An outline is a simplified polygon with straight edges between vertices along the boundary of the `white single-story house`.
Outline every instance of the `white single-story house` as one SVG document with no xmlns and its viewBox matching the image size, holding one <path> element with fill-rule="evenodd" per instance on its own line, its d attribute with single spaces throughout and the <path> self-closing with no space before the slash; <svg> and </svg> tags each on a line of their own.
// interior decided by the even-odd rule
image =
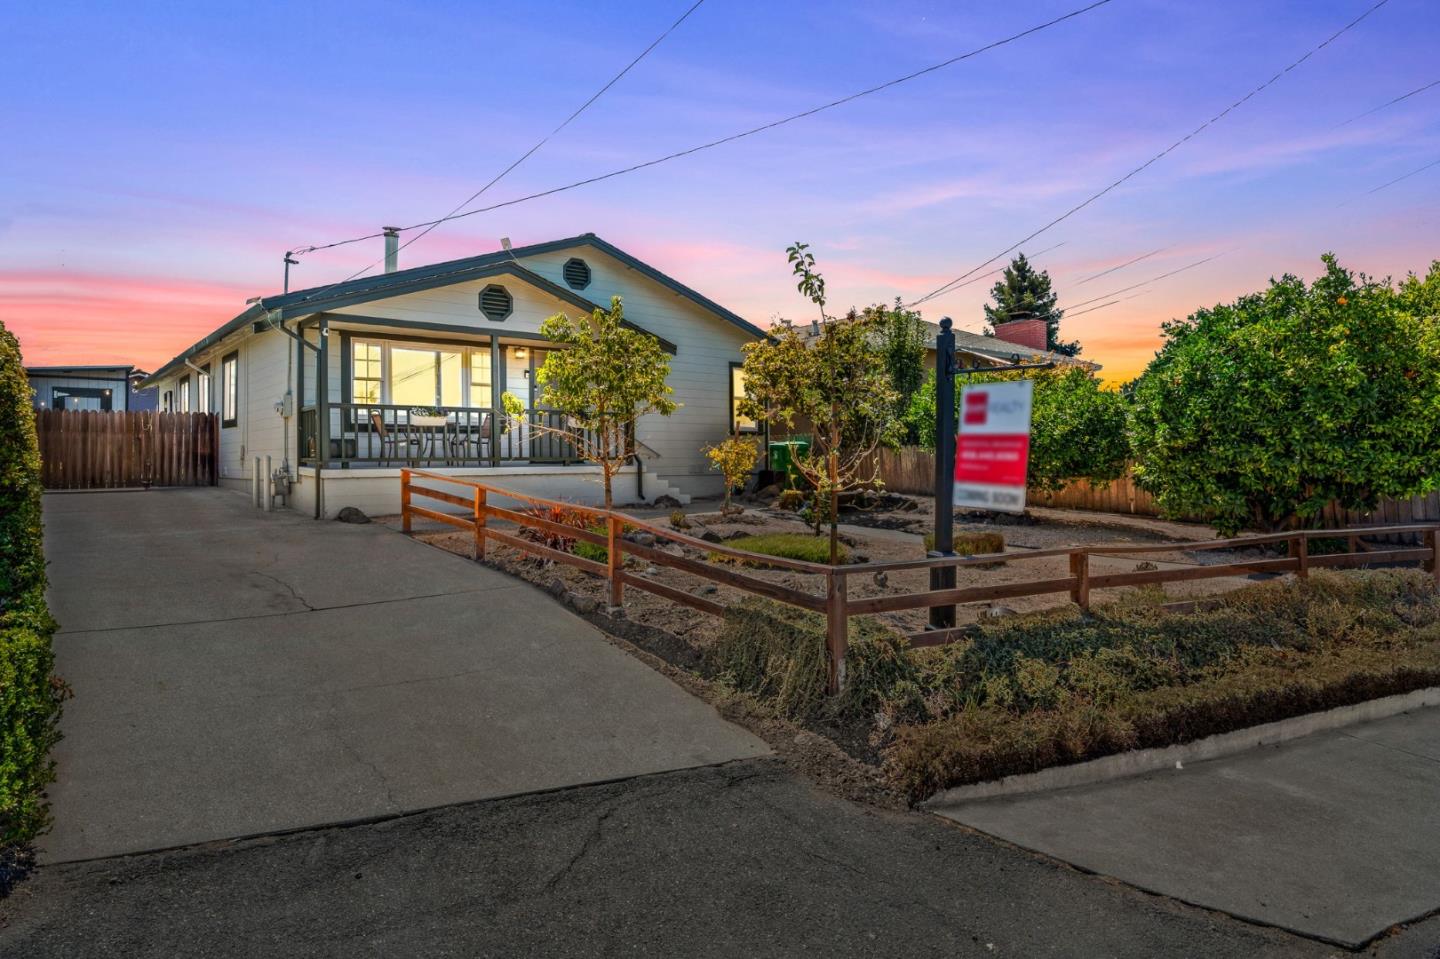
<svg viewBox="0 0 1440 959">
<path fill-rule="evenodd" d="M 107 365 L 73 365 L 69 366 L 33 366 L 24 368 L 32 393 L 32 405 L 37 409 L 108 411 L 146 410 L 154 409 L 152 394 L 135 390 L 148 374 L 131 366 Z"/>
<path fill-rule="evenodd" d="M 669 417 L 645 416 L 636 428 L 643 455 L 615 483 L 616 504 L 721 493 L 722 481 L 700 450 L 735 429 L 743 345 L 766 336 L 763 331 L 724 307 L 591 233 L 402 271 L 394 268 L 396 239 L 386 232 L 387 272 L 338 284 L 265 297 L 161 367 L 142 384 L 157 391 L 162 409 L 216 412 L 220 418 L 220 482 L 245 489 L 251 481 L 256 457 L 269 457 L 291 507 L 329 518 L 348 505 L 375 515 L 399 511 L 400 467 L 411 465 L 531 493 L 588 503 L 602 498 L 597 468 L 580 462 L 567 441 L 532 427 L 557 420 L 542 406 L 534 375 L 550 346 L 538 333 L 542 321 L 559 311 L 578 317 L 621 296 L 627 323 L 654 336 L 671 356 L 670 385 L 681 408 Z M 501 396 L 508 391 L 526 408 L 519 424 L 506 430 Z M 444 421 L 418 420 L 409 410 L 439 406 Z"/>
</svg>

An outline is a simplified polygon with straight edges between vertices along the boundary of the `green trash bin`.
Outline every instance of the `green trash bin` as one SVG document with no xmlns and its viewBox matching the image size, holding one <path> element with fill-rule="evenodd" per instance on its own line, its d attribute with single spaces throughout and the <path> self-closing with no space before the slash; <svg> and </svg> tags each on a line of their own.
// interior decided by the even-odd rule
<svg viewBox="0 0 1440 959">
<path fill-rule="evenodd" d="M 795 488 L 797 482 L 801 477 L 795 461 L 808 452 L 810 447 L 810 438 L 798 436 L 779 441 L 769 442 L 769 466 L 772 471 L 786 476 L 786 487 Z"/>
</svg>

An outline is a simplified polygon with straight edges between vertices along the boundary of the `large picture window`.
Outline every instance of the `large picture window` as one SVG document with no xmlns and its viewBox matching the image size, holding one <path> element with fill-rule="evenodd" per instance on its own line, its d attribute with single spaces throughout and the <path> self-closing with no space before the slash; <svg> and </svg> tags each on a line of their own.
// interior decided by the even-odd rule
<svg viewBox="0 0 1440 959">
<path fill-rule="evenodd" d="M 354 403 L 411 407 L 489 407 L 491 400 L 492 369 L 489 346 L 436 345 L 405 341 L 355 339 L 351 342 L 350 395 Z"/>
<path fill-rule="evenodd" d="M 222 427 L 235 427 L 238 422 L 238 353 L 231 353 L 221 359 L 221 395 L 220 410 Z"/>
</svg>

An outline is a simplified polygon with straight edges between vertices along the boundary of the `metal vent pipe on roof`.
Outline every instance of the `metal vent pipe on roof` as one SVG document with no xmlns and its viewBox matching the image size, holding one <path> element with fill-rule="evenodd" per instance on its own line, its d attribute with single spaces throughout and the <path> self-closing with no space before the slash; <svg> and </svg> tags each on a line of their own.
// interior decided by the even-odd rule
<svg viewBox="0 0 1440 959">
<path fill-rule="evenodd" d="M 398 267 L 399 234 L 399 228 L 386 226 L 382 228 L 384 239 L 384 272 L 388 274 L 396 271 Z"/>
</svg>

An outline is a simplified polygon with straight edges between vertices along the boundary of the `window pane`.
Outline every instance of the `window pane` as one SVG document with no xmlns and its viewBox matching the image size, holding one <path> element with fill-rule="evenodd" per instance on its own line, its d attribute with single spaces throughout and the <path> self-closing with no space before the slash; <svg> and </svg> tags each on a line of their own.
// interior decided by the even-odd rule
<svg viewBox="0 0 1440 959">
<path fill-rule="evenodd" d="M 436 385 L 437 355 L 435 351 L 396 347 L 391 350 L 390 385 L 391 402 L 399 405 L 422 406 L 437 405 Z"/>
<path fill-rule="evenodd" d="M 470 372 L 471 380 L 470 401 L 472 406 L 489 407 L 492 398 L 491 359 L 488 349 L 482 350 L 477 349 L 470 352 Z"/>
<path fill-rule="evenodd" d="M 440 352 L 439 354 L 440 367 L 441 398 L 439 406 L 463 406 L 463 369 L 461 352 Z"/>
<path fill-rule="evenodd" d="M 755 430 L 759 427 L 755 420 L 740 415 L 738 411 L 738 404 L 744 397 L 745 374 L 742 367 L 731 367 L 731 388 L 733 428 L 737 431 L 750 430 Z"/>
</svg>

